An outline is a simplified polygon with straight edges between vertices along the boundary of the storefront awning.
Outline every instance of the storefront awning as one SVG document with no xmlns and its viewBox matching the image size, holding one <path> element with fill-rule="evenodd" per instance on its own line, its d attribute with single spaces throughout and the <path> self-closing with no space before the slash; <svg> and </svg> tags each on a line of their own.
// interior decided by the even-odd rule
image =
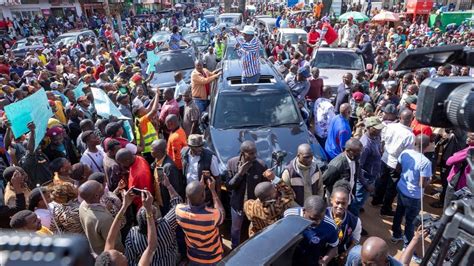
<svg viewBox="0 0 474 266">
<path fill-rule="evenodd" d="M 407 0 L 407 4 L 406 5 L 407 9 L 406 13 L 409 14 L 422 14 L 420 15 L 430 14 L 431 10 L 433 7 L 433 0 Z"/>
</svg>

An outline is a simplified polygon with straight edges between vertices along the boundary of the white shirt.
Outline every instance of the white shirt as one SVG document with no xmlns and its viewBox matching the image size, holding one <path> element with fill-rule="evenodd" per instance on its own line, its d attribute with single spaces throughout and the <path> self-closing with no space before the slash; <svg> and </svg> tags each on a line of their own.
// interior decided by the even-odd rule
<svg viewBox="0 0 474 266">
<path fill-rule="evenodd" d="M 98 152 L 94 153 L 90 152 L 87 148 L 80 160 L 81 163 L 84 164 L 88 165 L 94 173 L 97 172 L 104 172 L 103 164 L 103 160 L 105 155 L 103 150 L 98 148 Z"/>
<path fill-rule="evenodd" d="M 201 179 L 198 175 L 198 165 L 200 158 L 200 156 L 192 156 L 189 152 L 188 157 L 189 155 L 189 161 L 186 178 L 187 180 L 187 184 L 188 184 L 193 181 L 198 181 Z M 212 155 L 211 163 L 211 167 L 210 171 L 212 176 L 219 176 L 220 172 L 219 173 L 218 162 L 216 156 Z"/>
<path fill-rule="evenodd" d="M 179 96 L 184 94 L 189 87 L 190 86 L 183 81 L 185 80 L 180 80 L 176 85 L 175 89 L 174 96 L 175 99 L 179 98 Z M 182 99 L 178 102 L 179 106 L 179 107 L 183 107 L 185 104 L 183 99 Z"/>
<path fill-rule="evenodd" d="M 415 137 L 413 133 L 411 128 L 404 125 L 400 123 L 393 123 L 387 125 L 382 135 L 382 141 L 385 142 L 384 148 L 384 152 L 382 156 L 382 161 L 392 168 L 395 169 L 397 165 L 398 159 L 402 151 L 406 149 L 412 149 L 414 145 L 414 141 Z"/>
<path fill-rule="evenodd" d="M 326 138 L 328 134 L 329 123 L 335 115 L 335 111 L 330 99 L 323 98 L 321 97 L 316 100 L 314 105 L 314 109 L 315 129 L 315 134 L 322 138 Z"/>
</svg>

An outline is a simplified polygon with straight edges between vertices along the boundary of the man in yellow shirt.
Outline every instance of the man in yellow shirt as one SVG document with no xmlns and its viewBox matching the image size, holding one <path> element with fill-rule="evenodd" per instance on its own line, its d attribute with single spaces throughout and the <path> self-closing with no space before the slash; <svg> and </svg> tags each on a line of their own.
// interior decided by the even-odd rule
<svg viewBox="0 0 474 266">
<path fill-rule="evenodd" d="M 43 236 L 54 235 L 48 228 L 41 226 L 41 221 L 38 217 L 33 211 L 27 210 L 22 210 L 13 215 L 10 221 L 10 227 L 15 230 L 20 231 L 35 231 L 36 234 Z"/>
</svg>

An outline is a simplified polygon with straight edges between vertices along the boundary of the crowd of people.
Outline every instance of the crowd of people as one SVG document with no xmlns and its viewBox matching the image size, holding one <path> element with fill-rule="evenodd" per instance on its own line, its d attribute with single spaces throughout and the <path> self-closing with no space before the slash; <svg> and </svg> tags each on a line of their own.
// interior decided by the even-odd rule
<svg viewBox="0 0 474 266">
<path fill-rule="evenodd" d="M 148 71 L 147 51 L 154 50 L 159 44 L 148 40 L 154 31 L 166 29 L 172 33 L 168 45 L 169 49 L 180 49 L 180 41 L 187 45 L 179 31 L 181 14 L 164 21 L 152 16 L 144 22 L 127 19 L 126 33 L 120 34 L 113 25 L 85 23 L 96 30 L 103 41 L 97 43 L 90 39 L 77 43 L 30 51 L 20 59 L 6 46 L 0 57 L 0 111 L 3 118 L 0 129 L 0 168 L 2 173 L 0 227 L 46 236 L 74 233 L 86 236 L 97 265 L 215 265 L 227 254 L 222 239 L 225 218 L 230 217 L 230 248 L 235 250 L 241 243 L 242 235 L 253 236 L 284 217 L 291 215 L 301 216 L 314 222 L 303 232 L 303 240 L 296 246 L 293 265 L 356 265 L 366 263 L 398 265 L 420 260 L 414 250 L 427 234 L 415 225 L 425 190 L 433 181 L 443 184 L 434 208 L 446 208 L 453 198 L 454 192 L 464 188 L 471 168 L 464 162 L 469 151 L 474 145 L 474 132 L 465 132 L 455 128 L 434 128 L 420 123 L 415 118 L 418 91 L 423 80 L 433 77 L 473 76 L 473 71 L 467 66 L 444 65 L 440 67 L 397 72 L 391 68 L 401 53 L 408 49 L 456 44 L 474 47 L 473 29 L 464 24 L 447 32 L 429 27 L 421 19 L 414 23 L 403 21 L 396 27 L 389 24 L 356 23 L 353 18 L 335 23 L 321 13 L 322 6 L 318 2 L 313 12 L 291 16 L 287 9 L 278 14 L 275 32 L 288 26 L 307 30 L 307 39 L 300 38 L 295 46 L 291 42 L 281 43 L 254 26 L 254 18 L 250 16 L 242 30 L 235 28 L 213 34 L 209 49 L 196 62 L 188 85 L 180 71 L 175 71 L 176 88 L 159 89 L 150 85 L 154 73 Z M 230 35 L 237 37 L 235 48 L 242 63 L 242 83 L 258 83 L 260 76 L 260 60 L 267 60 L 273 64 L 298 102 L 302 116 L 328 157 L 327 169 L 320 169 L 309 143 L 299 143 L 295 158 L 291 158 L 280 174 L 267 167 L 255 142 L 247 140 L 241 143 L 239 154 L 227 161 L 225 172 L 219 165 L 219 159 L 205 144 L 200 116 L 208 108 L 212 85 L 223 73 L 216 66 L 222 59 Z M 362 56 L 367 67 L 354 75 L 349 72 L 340 77 L 341 83 L 334 91 L 319 75 L 319 69 L 311 66 L 312 55 L 322 45 L 352 48 Z M 26 98 L 44 89 L 54 116 L 49 119 L 46 133 L 39 146 L 35 148 L 36 121 L 29 121 L 27 134 L 15 136 L 4 108 Z M 387 242 L 365 227 L 360 215 L 369 197 L 373 206 L 381 206 L 380 215 L 393 221 L 391 243 L 403 242 L 404 250 L 399 260 L 389 256 Z M 99 115 L 91 88 L 104 90 L 123 118 Z M 197 14 L 191 20 L 199 31 L 209 32 L 209 28 Z M 30 32 L 14 25 L 15 35 L 28 37 Z M 221 200 L 224 193 L 230 193 L 228 207 Z M 336 39 L 327 39 L 328 28 L 336 33 Z M 78 84 L 85 85 L 81 96 L 75 93 Z M 71 16 L 66 22 L 88 21 Z M 56 20 L 49 18 L 45 25 L 57 25 Z M 261 59 L 260 48 L 268 57 Z M 47 28 L 41 33 L 50 38 Z"/>
</svg>

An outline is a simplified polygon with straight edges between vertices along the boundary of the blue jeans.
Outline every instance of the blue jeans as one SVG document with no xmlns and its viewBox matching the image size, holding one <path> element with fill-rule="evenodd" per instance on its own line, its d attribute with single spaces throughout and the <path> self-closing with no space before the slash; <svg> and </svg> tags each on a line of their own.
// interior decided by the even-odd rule
<svg viewBox="0 0 474 266">
<path fill-rule="evenodd" d="M 349 207 L 349 211 L 354 215 L 358 217 L 359 217 L 360 211 L 360 210 L 364 205 L 369 195 L 369 193 L 363 185 L 362 183 L 358 182 L 356 182 L 356 187 L 355 196 L 352 201 Z"/>
<path fill-rule="evenodd" d="M 209 101 L 207 100 L 197 99 L 193 99 L 195 103 L 199 109 L 201 114 L 206 110 L 209 104 Z"/>
<path fill-rule="evenodd" d="M 242 82 L 243 84 L 247 84 L 258 83 L 258 82 L 260 78 L 260 74 L 256 74 L 256 75 L 250 77 L 246 77 L 242 76 Z"/>
<path fill-rule="evenodd" d="M 406 247 L 413 237 L 415 228 L 414 227 L 414 221 L 420 211 L 421 207 L 421 200 L 408 197 L 404 195 L 398 191 L 397 206 L 393 220 L 392 230 L 393 232 L 393 237 L 398 238 L 402 237 L 401 224 L 404 216 L 405 217 L 404 246 Z"/>
<path fill-rule="evenodd" d="M 231 217 L 232 221 L 231 226 L 231 241 L 232 249 L 236 248 L 240 243 L 241 230 L 243 221 L 244 219 L 244 215 L 243 211 L 237 211 L 232 208 L 231 209 Z"/>
</svg>

